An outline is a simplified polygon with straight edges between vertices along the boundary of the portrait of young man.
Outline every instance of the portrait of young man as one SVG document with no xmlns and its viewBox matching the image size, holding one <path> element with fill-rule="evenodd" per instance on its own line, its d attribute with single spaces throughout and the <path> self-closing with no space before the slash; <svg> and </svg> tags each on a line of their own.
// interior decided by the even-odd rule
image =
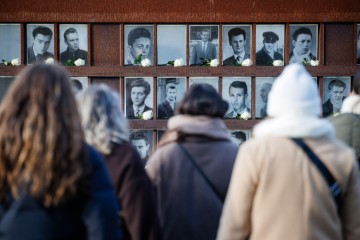
<svg viewBox="0 0 360 240">
<path fill-rule="evenodd" d="M 302 63 L 303 61 L 310 62 L 310 60 L 317 60 L 317 25 L 290 25 L 290 34 L 291 34 L 290 50 L 289 63 Z"/>
<path fill-rule="evenodd" d="M 140 130 L 142 131 L 132 131 L 129 138 L 131 143 L 135 148 L 139 154 L 144 166 L 146 166 L 148 159 L 152 152 L 151 145 L 152 147 L 152 139 L 153 139 L 152 135 L 152 131 Z"/>
<path fill-rule="evenodd" d="M 27 63 L 32 64 L 36 62 L 45 62 L 49 58 L 54 58 L 54 50 L 53 33 L 54 25 L 52 24 L 34 25 L 36 24 L 28 24 L 27 27 L 28 36 L 27 37 Z"/>
<path fill-rule="evenodd" d="M 251 117 L 251 110 L 249 106 L 251 106 L 251 78 L 223 78 L 223 83 L 222 94 L 223 98 L 229 102 L 229 108 L 225 118 L 239 118 L 243 113 L 247 112 Z"/>
<path fill-rule="evenodd" d="M 189 87 L 190 87 L 195 84 L 202 84 L 204 83 L 209 84 L 214 87 L 218 92 L 219 90 L 219 78 L 217 77 L 190 77 L 189 80 Z"/>
<path fill-rule="evenodd" d="M 232 141 L 239 146 L 247 140 L 247 135 L 245 131 L 243 130 L 236 130 L 234 131 L 230 131 L 230 136 Z"/>
<path fill-rule="evenodd" d="M 251 41 L 251 26 L 231 26 L 223 25 L 223 60 L 223 66 L 234 66 L 239 65 L 246 59 L 251 59 L 251 47 L 250 49 Z"/>
<path fill-rule="evenodd" d="M 201 65 L 205 59 L 206 60 L 218 59 L 218 50 L 217 52 L 218 44 L 218 26 L 190 26 L 190 65 Z"/>
<path fill-rule="evenodd" d="M 327 117 L 340 112 L 342 105 L 343 101 L 350 91 L 350 77 L 326 77 L 325 76 L 323 85 L 324 87 L 324 94 L 323 113 L 323 117 Z"/>
<path fill-rule="evenodd" d="M 125 60 L 124 61 L 124 65 L 132 65 L 136 64 L 135 61 L 141 53 L 141 58 L 142 60 L 147 58 L 151 61 L 151 65 L 153 65 L 153 54 L 152 50 L 153 46 L 153 26 L 149 25 L 144 26 L 132 25 L 125 25 L 125 33 L 124 56 Z"/>
<path fill-rule="evenodd" d="M 157 80 L 157 103 L 158 101 L 157 110 L 157 118 L 162 119 L 169 118 L 173 116 L 176 108 L 177 103 L 181 100 L 186 90 L 186 86 L 185 82 L 186 78 L 175 78 L 171 77 L 163 78 L 159 77 Z"/>
<path fill-rule="evenodd" d="M 276 60 L 284 61 L 283 57 L 284 45 L 284 25 L 256 25 L 256 37 L 257 35 L 256 44 L 256 66 L 273 66 L 273 62 Z"/>
<path fill-rule="evenodd" d="M 19 24 L 0 24 L 0 65 L 2 60 L 8 61 L 8 62 L 12 60 L 12 59 L 16 59 L 18 58 L 21 62 L 21 25 Z"/>
<path fill-rule="evenodd" d="M 153 110 L 152 87 L 152 77 L 146 78 L 125 78 L 126 84 L 126 92 L 125 96 L 126 100 L 125 110 L 127 118 L 141 118 L 142 114 L 147 111 Z"/>
<path fill-rule="evenodd" d="M 257 77 L 256 80 L 256 97 L 255 101 L 256 107 L 256 118 L 263 118 L 267 117 L 267 111 L 266 113 L 268 99 L 268 95 L 272 87 L 273 81 L 274 83 L 275 78 L 269 77 Z"/>
<path fill-rule="evenodd" d="M 88 47 L 87 40 L 88 42 L 87 33 L 87 24 L 78 24 L 74 25 L 70 24 L 60 24 L 60 36 L 59 34 L 60 42 L 60 62 L 65 65 L 70 59 L 73 63 L 74 62 L 79 59 L 85 60 L 85 65 L 88 65 Z"/>
<path fill-rule="evenodd" d="M 81 91 L 86 89 L 88 86 L 88 78 L 86 77 L 70 77 L 70 80 L 73 91 L 76 94 Z"/>
</svg>

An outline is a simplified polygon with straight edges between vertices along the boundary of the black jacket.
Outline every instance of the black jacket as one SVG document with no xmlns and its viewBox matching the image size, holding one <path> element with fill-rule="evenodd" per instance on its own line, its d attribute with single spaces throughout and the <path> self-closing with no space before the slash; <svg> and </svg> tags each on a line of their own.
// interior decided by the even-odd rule
<svg viewBox="0 0 360 240">
<path fill-rule="evenodd" d="M 283 57 L 280 53 L 276 52 L 274 52 L 274 59 L 271 58 L 269 54 L 268 55 L 264 48 L 264 46 L 261 50 L 256 53 L 256 65 L 259 66 L 273 66 L 273 62 L 276 60 L 280 60 L 283 61 Z"/>
</svg>

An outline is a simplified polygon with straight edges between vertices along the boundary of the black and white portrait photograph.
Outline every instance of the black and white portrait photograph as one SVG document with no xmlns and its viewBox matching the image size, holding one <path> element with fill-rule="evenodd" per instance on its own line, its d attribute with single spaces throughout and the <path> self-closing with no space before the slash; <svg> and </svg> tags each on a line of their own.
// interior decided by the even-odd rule
<svg viewBox="0 0 360 240">
<path fill-rule="evenodd" d="M 268 99 L 268 95 L 276 78 L 274 77 L 257 77 L 256 80 L 256 95 L 255 100 L 256 118 L 263 118 L 267 117 L 267 111 L 266 113 Z"/>
<path fill-rule="evenodd" d="M 251 25 L 223 25 L 222 35 L 222 39 L 223 59 L 222 65 L 227 66 L 234 66 L 239 65 L 246 59 L 251 59 L 252 30 Z"/>
<path fill-rule="evenodd" d="M 251 135 L 251 130 L 228 130 L 228 132 L 232 141 L 239 146 L 246 141 L 250 139 Z"/>
<path fill-rule="evenodd" d="M 261 66 L 273 66 L 273 62 L 276 60 L 284 61 L 284 33 L 285 29 L 284 25 L 256 25 L 256 65 Z"/>
<path fill-rule="evenodd" d="M 189 37 L 190 41 L 189 45 L 190 53 L 190 65 L 201 65 L 205 59 L 206 60 L 219 59 L 219 27 L 216 25 L 191 25 L 189 31 Z"/>
<path fill-rule="evenodd" d="M 144 166 L 146 166 L 148 160 L 153 151 L 153 131 L 151 130 L 130 130 L 130 136 L 129 138 L 130 142 L 135 148 L 139 154 Z"/>
<path fill-rule="evenodd" d="M 182 59 L 186 66 L 186 50 L 187 34 L 186 25 L 157 25 L 157 64 L 160 65 L 166 64 L 170 61 L 173 61 L 177 59 Z"/>
<path fill-rule="evenodd" d="M 9 62 L 14 59 L 19 59 L 20 62 L 21 60 L 21 28 L 20 24 L 0 24 L 0 62 L 3 60 Z"/>
<path fill-rule="evenodd" d="M 72 65 L 76 60 L 80 59 L 84 60 L 84 65 L 88 65 L 88 28 L 87 24 L 59 24 L 59 42 L 60 62 L 64 65 Z"/>
<path fill-rule="evenodd" d="M 27 63 L 32 64 L 38 62 L 44 62 L 50 58 L 54 59 L 54 41 L 53 37 L 54 33 L 54 24 L 27 24 Z"/>
<path fill-rule="evenodd" d="M 75 94 L 81 91 L 86 89 L 88 86 L 88 77 L 70 77 L 70 80 L 72 88 Z"/>
<path fill-rule="evenodd" d="M 327 117 L 340 112 L 342 106 L 343 100 L 349 95 L 351 88 L 350 90 L 351 84 L 351 77 L 340 77 L 336 76 L 338 77 L 324 77 L 323 82 L 323 117 Z"/>
<path fill-rule="evenodd" d="M 360 64 L 360 24 L 358 24 L 357 27 L 357 64 Z"/>
<path fill-rule="evenodd" d="M 135 61 L 138 59 L 142 60 L 147 59 L 151 61 L 150 65 L 154 64 L 153 60 L 154 32 L 154 25 L 125 25 L 124 30 L 124 65 L 140 65 Z"/>
<path fill-rule="evenodd" d="M 318 60 L 317 56 L 318 46 L 318 24 L 290 24 L 290 36 L 288 37 L 289 41 L 290 50 L 289 63 L 300 63 L 304 62 L 304 61 L 308 63 L 312 60 Z"/>
<path fill-rule="evenodd" d="M 189 80 L 189 87 L 190 87 L 195 84 L 205 84 L 203 83 L 209 84 L 215 88 L 218 93 L 219 91 L 219 78 L 217 77 L 190 77 Z"/>
<path fill-rule="evenodd" d="M 135 118 L 142 119 L 143 113 L 149 111 L 153 112 L 153 77 L 126 77 L 125 80 L 125 114 L 127 118 Z"/>
<path fill-rule="evenodd" d="M 177 103 L 181 101 L 186 91 L 186 77 L 158 77 L 157 80 L 157 118 L 162 119 L 166 119 L 174 116 L 175 110 Z"/>
<path fill-rule="evenodd" d="M 251 116 L 251 77 L 223 77 L 222 82 L 222 95 L 223 99 L 229 103 L 229 107 L 227 112 L 224 118 L 238 118 L 245 113 L 247 116 Z"/>
<path fill-rule="evenodd" d="M 15 79 L 15 76 L 0 76 L 0 100 L 1 102 L 4 97 L 9 87 Z"/>
</svg>

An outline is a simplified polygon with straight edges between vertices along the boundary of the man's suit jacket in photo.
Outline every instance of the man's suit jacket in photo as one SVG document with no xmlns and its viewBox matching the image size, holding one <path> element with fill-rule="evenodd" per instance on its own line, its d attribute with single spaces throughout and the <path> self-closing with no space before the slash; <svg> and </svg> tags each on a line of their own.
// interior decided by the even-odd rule
<svg viewBox="0 0 360 240">
<path fill-rule="evenodd" d="M 165 101 L 159 104 L 158 103 L 157 115 L 158 113 L 158 118 L 169 118 L 173 116 L 174 115 L 174 111 L 171 106 L 169 102 L 166 99 Z"/>
<path fill-rule="evenodd" d="M 202 50 L 202 41 L 201 41 L 197 43 L 196 43 L 193 48 L 191 54 L 190 65 L 196 64 L 200 64 L 204 61 L 200 59 L 216 59 L 216 47 L 213 43 L 209 42 L 207 42 L 206 54 Z"/>
<path fill-rule="evenodd" d="M 274 58 L 273 60 L 270 56 L 263 47 L 261 50 L 256 53 L 256 65 L 261 66 L 273 66 L 273 62 L 276 60 L 280 60 L 283 61 L 283 57 L 280 53 L 276 52 L 274 52 Z"/>
<path fill-rule="evenodd" d="M 129 118 L 138 118 L 141 116 L 135 116 L 133 105 L 132 104 L 128 106 L 127 105 L 126 112 L 126 117 Z M 139 115 L 143 114 L 145 112 L 150 110 L 154 110 L 153 109 L 146 105 L 145 106 L 144 111 L 139 113 Z"/>
<path fill-rule="evenodd" d="M 79 49 L 75 51 L 74 52 L 69 50 L 69 48 L 67 48 L 67 50 L 61 53 L 60 56 L 60 60 L 62 64 L 64 64 L 69 60 L 75 61 L 80 58 L 84 60 L 85 60 L 85 65 L 88 65 L 87 56 L 88 58 L 88 52 L 84 50 Z"/>
<path fill-rule="evenodd" d="M 27 49 L 27 62 L 28 64 L 32 64 L 36 62 L 44 62 L 49 58 L 54 58 L 54 55 L 52 53 L 48 52 L 46 52 L 40 56 L 38 60 L 37 61 L 33 48 L 33 46 L 32 46 Z"/>
<path fill-rule="evenodd" d="M 237 61 L 234 56 L 234 55 L 224 60 L 223 63 L 224 66 L 236 66 Z M 244 59 L 242 60 L 249 59 L 250 59 L 250 55 L 246 53 L 245 52 Z"/>
</svg>

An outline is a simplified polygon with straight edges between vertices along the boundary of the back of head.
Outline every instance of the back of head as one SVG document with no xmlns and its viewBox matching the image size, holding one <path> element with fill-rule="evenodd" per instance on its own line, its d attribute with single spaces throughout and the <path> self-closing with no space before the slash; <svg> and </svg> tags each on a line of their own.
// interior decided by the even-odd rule
<svg viewBox="0 0 360 240">
<path fill-rule="evenodd" d="M 15 198 L 19 196 L 19 188 L 30 196 L 41 199 L 46 206 L 55 205 L 75 195 L 80 187 L 78 183 L 84 176 L 86 150 L 75 100 L 71 90 L 70 82 L 66 72 L 62 67 L 54 65 L 33 65 L 22 72 L 10 87 L 0 107 L 0 168 L 6 171 L 0 171 L 0 198 L 10 191 Z"/>
<path fill-rule="evenodd" d="M 305 67 L 299 64 L 291 64 L 284 69 L 280 76 L 276 79 L 268 96 L 268 103 L 267 112 L 270 117 L 293 116 L 306 116 L 319 117 L 321 113 L 321 105 L 317 87 L 315 82 L 312 78 L 310 74 L 306 71 Z"/>
<path fill-rule="evenodd" d="M 86 140 L 89 144 L 94 146 L 96 149 L 104 154 L 110 154 L 113 144 L 114 143 L 120 143 L 128 140 L 128 126 L 127 121 L 120 109 L 120 99 L 118 94 L 110 88 L 104 84 L 98 85 L 91 85 L 84 91 L 78 93 L 76 97 L 80 114 L 82 119 L 82 124 L 84 131 Z"/>
<path fill-rule="evenodd" d="M 183 99 L 177 108 L 177 114 L 196 115 L 202 115 L 212 117 L 223 118 L 228 108 L 228 103 L 222 99 L 220 95 L 217 92 L 211 85 L 207 84 L 195 84 L 187 91 Z"/>
</svg>

